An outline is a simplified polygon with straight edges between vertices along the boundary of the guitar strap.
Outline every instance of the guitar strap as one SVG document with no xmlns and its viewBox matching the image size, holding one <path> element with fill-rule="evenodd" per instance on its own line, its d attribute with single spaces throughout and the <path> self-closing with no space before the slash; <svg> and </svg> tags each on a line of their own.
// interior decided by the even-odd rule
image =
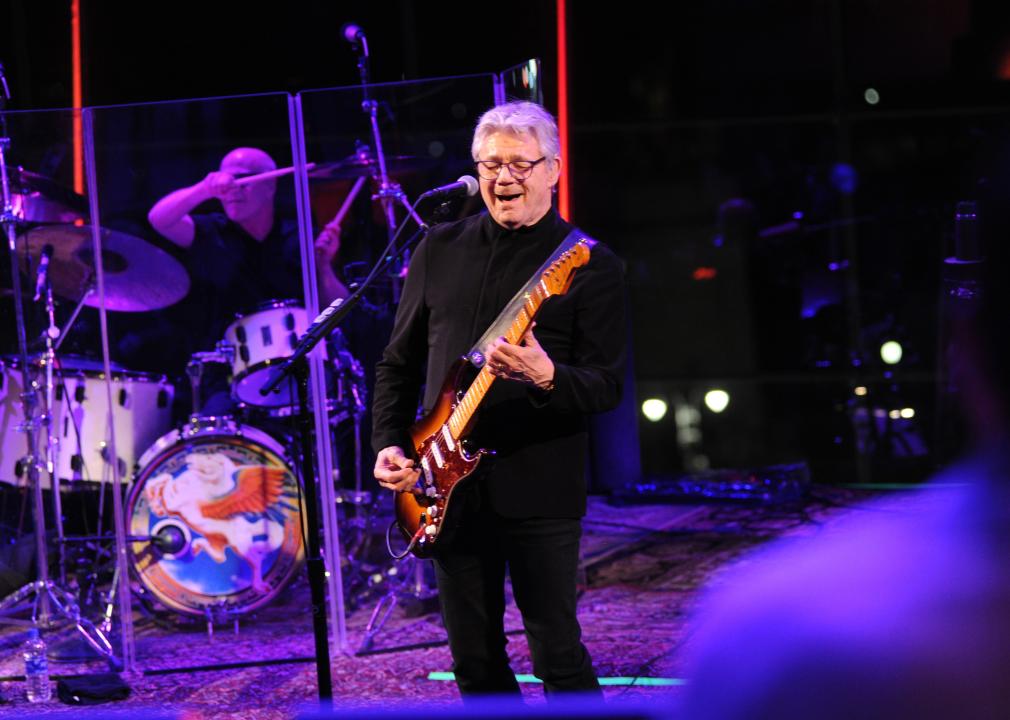
<svg viewBox="0 0 1010 720">
<path fill-rule="evenodd" d="M 467 354 L 467 358 L 474 367 L 480 369 L 486 362 L 482 351 L 494 338 L 504 335 L 514 321 L 519 312 L 525 303 L 526 296 L 540 281 L 543 274 L 561 255 L 579 242 L 584 240 L 591 250 L 596 242 L 576 227 L 565 237 L 559 245 L 505 306 L 493 323 L 475 344 Z"/>
</svg>

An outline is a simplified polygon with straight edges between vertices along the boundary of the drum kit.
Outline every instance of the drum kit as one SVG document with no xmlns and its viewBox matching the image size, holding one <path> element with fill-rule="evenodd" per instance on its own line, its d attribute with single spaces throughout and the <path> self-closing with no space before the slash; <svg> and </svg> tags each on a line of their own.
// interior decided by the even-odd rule
<svg viewBox="0 0 1010 720">
<path fill-rule="evenodd" d="M 18 231 L 16 262 L 23 280 L 43 264 L 50 325 L 46 352 L 26 353 L 28 365 L 17 355 L 0 356 L 0 483 L 26 489 L 32 481 L 31 465 L 38 485 L 55 499 L 77 490 L 96 490 L 103 499 L 114 462 L 128 486 L 125 507 L 129 559 L 136 592 L 147 605 L 177 617 L 213 620 L 245 614 L 269 603 L 296 577 L 304 561 L 303 500 L 296 459 L 297 445 L 282 421 L 299 410 L 297 396 L 285 386 L 263 398 L 259 392 L 271 370 L 290 355 L 312 320 L 301 302 L 291 299 L 271 299 L 236 316 L 213 349 L 192 354 L 187 368 L 194 413 L 180 426 L 173 417 L 177 389 L 167 376 L 111 364 L 111 414 L 106 386 L 107 374 L 101 358 L 58 352 L 83 307 L 99 307 L 92 227 L 85 223 L 83 199 L 42 176 L 21 170 L 13 194 Z M 113 312 L 138 313 L 163 309 L 186 297 L 190 285 L 186 269 L 170 253 L 127 233 L 101 228 L 105 307 Z M 338 490 L 343 512 L 353 514 L 346 528 L 368 531 L 379 497 L 361 488 L 360 433 L 366 406 L 365 373 L 337 329 L 326 342 L 326 408 L 334 436 L 353 423 L 354 486 Z M 211 365 L 228 375 L 235 411 L 223 417 L 200 414 L 201 383 Z M 359 155 L 318 168 L 325 179 L 367 174 L 372 167 Z M 25 451 L 24 402 L 29 395 L 40 412 L 34 423 L 40 435 L 35 460 Z M 64 546 L 76 542 L 111 542 L 111 536 L 64 537 L 61 510 L 54 513 L 60 546 L 60 579 L 66 580 Z M 52 295 L 78 303 L 63 328 L 55 327 Z M 109 451 L 110 414 L 116 440 L 116 460 Z M 88 642 L 103 654 L 108 642 Z M 105 620 L 111 619 L 112 601 L 109 597 Z M 360 550 L 361 542 L 344 541 Z"/>
<path fill-rule="evenodd" d="M 0 303 L 14 299 L 18 354 L 0 354 L 0 486 L 31 497 L 37 578 L 0 600 L 0 622 L 22 622 L 13 616 L 35 597 L 30 624 L 47 625 L 50 607 L 69 619 L 89 648 L 118 666 L 110 639 L 114 606 L 123 614 L 132 613 L 120 567 L 128 569 L 132 594 L 161 620 L 206 621 L 209 634 L 215 622 L 241 618 L 275 600 L 307 565 L 321 696 L 326 683 L 325 614 L 316 600 L 324 581 L 315 524 L 314 472 L 303 478 L 313 460 L 305 405 L 316 406 L 316 398 L 283 385 L 264 397 L 260 390 L 307 349 L 303 336 L 314 323 L 301 302 L 287 298 L 272 298 L 235 316 L 215 345 L 192 354 L 185 368 L 192 400 L 192 415 L 179 423 L 177 386 L 166 376 L 107 362 L 108 355 L 71 354 L 60 350 L 85 307 L 117 313 L 147 313 L 170 307 L 191 293 L 187 269 L 170 253 L 128 232 L 90 225 L 87 198 L 43 174 L 6 166 L 9 139 L 0 137 L 0 179 L 4 179 L 0 224 L 10 249 L 9 289 L 0 287 Z M 423 565 L 414 558 L 376 560 L 371 542 L 381 500 L 388 496 L 362 490 L 362 423 L 367 405 L 365 373 L 334 322 L 321 346 L 324 356 L 325 418 L 339 464 L 332 479 L 339 519 L 341 557 L 332 556 L 352 606 L 378 596 L 361 649 L 367 650 L 399 598 L 427 603 L 433 598 Z M 307 178 L 322 190 L 335 181 L 354 181 L 330 225 L 339 225 L 368 180 L 372 181 L 389 245 L 378 255 L 382 260 L 347 301 L 347 311 L 382 268 L 387 272 L 389 298 L 396 303 L 409 257 L 395 243 L 409 220 L 426 227 L 391 174 L 431 168 L 431 158 L 385 155 L 379 130 L 379 105 L 368 91 L 367 48 L 360 42 L 364 103 L 372 132 L 371 143 L 356 142 L 354 152 L 334 162 L 306 163 Z M 98 514 L 96 535 L 64 535 L 62 496 L 96 492 Z M 116 553 L 104 509 L 116 478 L 122 479 L 125 500 L 113 490 L 114 509 L 123 514 L 127 563 L 116 565 L 109 591 L 102 591 Z M 209 385 L 219 387 L 224 376 L 231 401 L 227 412 L 215 414 L 204 398 Z M 59 556 L 56 579 L 50 581 L 46 526 L 50 502 Z M 238 179 L 240 185 L 295 172 L 289 167 Z M 25 325 L 38 323 L 40 300 L 49 326 L 29 336 Z M 55 297 L 75 306 L 58 327 Z M 105 605 L 97 627 L 81 610 Z M 346 472 L 353 455 L 353 484 L 345 485 Z M 302 421 L 299 432 L 292 430 L 296 413 Z M 125 641 L 123 665 L 132 664 Z M 397 209 L 406 216 L 397 230 Z"/>
<path fill-rule="evenodd" d="M 167 308 L 190 295 L 190 274 L 174 255 L 131 233 L 90 224 L 87 198 L 44 174 L 7 166 L 10 137 L 0 137 L 0 227 L 9 247 L 9 287 L 0 287 L 0 303 L 13 299 L 17 351 L 0 350 L 0 496 L 15 493 L 32 506 L 35 578 L 0 600 L 0 623 L 51 627 L 53 612 L 70 621 L 90 650 L 105 658 L 114 669 L 133 669 L 131 594 L 160 620 L 205 621 L 210 634 L 216 621 L 237 619 L 272 602 L 307 566 L 321 698 L 329 694 L 326 613 L 323 609 L 324 566 L 314 484 L 325 480 L 323 494 L 336 499 L 340 538 L 327 522 L 324 543 L 347 550 L 326 556 L 336 563 L 338 613 L 344 613 L 343 596 L 350 594 L 352 604 L 380 596 L 366 631 L 366 646 L 376 636 L 400 594 L 430 601 L 423 565 L 413 559 L 376 561 L 369 547 L 381 495 L 362 490 L 361 433 L 367 398 L 365 374 L 336 325 L 312 320 L 302 302 L 275 297 L 236 315 L 214 347 L 191 354 L 186 367 L 193 414 L 179 423 L 177 385 L 166 376 L 110 363 L 106 313 L 147 313 Z M 397 250 L 397 240 L 409 221 L 427 228 L 391 174 L 430 168 L 431 158 L 385 155 L 379 130 L 379 103 L 372 99 L 364 68 L 362 111 L 370 118 L 371 144 L 357 141 L 354 153 L 334 162 L 305 164 L 309 180 L 324 188 L 331 181 L 354 180 L 330 226 L 339 224 L 368 180 L 372 181 L 388 241 L 375 268 L 347 300 L 347 312 L 382 269 L 387 272 L 389 298 L 396 303 L 408 259 L 407 243 Z M 102 353 L 76 354 L 60 350 L 85 308 L 99 308 Z M 342 486 L 347 474 L 335 468 L 333 478 L 315 478 L 312 433 L 328 433 L 340 461 L 353 454 L 353 487 Z M 63 496 L 75 500 L 97 495 L 98 520 L 84 523 L 98 534 L 73 536 L 64 533 Z M 300 358 L 323 335 L 325 379 L 309 394 Z M 231 400 L 229 411 L 215 415 L 202 400 L 209 379 L 219 384 L 224 375 Z M 298 394 L 289 385 L 263 396 L 262 388 L 298 366 Z M 118 660 L 110 640 L 116 606 L 122 618 L 123 656 Z M 50 576 L 48 516 L 51 509 L 58 557 Z M 291 167 L 237 179 L 240 185 L 295 172 Z M 105 507 L 111 494 L 118 523 L 106 522 Z M 87 618 L 98 605 L 104 605 L 99 622 Z M 8 135 L 4 115 L 0 112 L 0 136 Z M 322 426 L 311 426 L 309 405 Z M 397 229 L 397 209 L 406 217 Z"/>
</svg>

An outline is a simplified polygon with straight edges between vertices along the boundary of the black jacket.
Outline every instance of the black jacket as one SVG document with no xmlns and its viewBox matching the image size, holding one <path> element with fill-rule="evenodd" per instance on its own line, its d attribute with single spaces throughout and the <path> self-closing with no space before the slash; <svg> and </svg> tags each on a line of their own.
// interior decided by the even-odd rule
<svg viewBox="0 0 1010 720">
<path fill-rule="evenodd" d="M 624 289 L 621 262 L 608 248 L 598 242 L 587 265 L 577 270 L 569 292 L 547 299 L 537 317 L 535 335 L 555 365 L 555 389 L 547 394 L 522 384 L 498 379 L 483 401 L 471 438 L 479 445 L 498 452 L 479 474 L 494 511 L 507 517 L 582 517 L 586 502 L 585 467 L 588 444 L 585 414 L 613 409 L 619 402 L 625 357 Z M 431 410 L 452 363 L 467 352 L 505 306 L 573 228 L 552 209 L 538 224 L 512 232 L 496 224 L 487 212 L 433 228 L 412 256 L 390 341 L 377 365 L 373 409 L 373 446 L 376 451 L 397 444 L 409 455 L 413 446 L 406 431 L 415 420 L 419 394 L 424 381 L 424 412 Z"/>
</svg>

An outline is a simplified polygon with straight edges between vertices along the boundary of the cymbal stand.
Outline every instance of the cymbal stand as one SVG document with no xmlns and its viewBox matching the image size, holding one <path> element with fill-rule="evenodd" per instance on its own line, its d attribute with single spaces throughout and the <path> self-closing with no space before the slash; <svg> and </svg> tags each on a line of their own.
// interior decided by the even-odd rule
<svg viewBox="0 0 1010 720">
<path fill-rule="evenodd" d="M 55 385 L 54 368 L 56 359 L 54 342 L 60 334 L 60 329 L 55 322 L 55 311 L 52 287 L 47 278 L 44 290 L 47 317 L 49 324 L 44 334 L 46 350 L 43 355 L 45 370 L 45 396 L 43 425 L 46 429 L 46 466 L 49 477 L 53 501 L 54 524 L 57 533 L 59 580 L 61 584 L 66 585 L 66 560 L 63 523 L 62 518 L 62 496 L 59 475 L 59 443 L 58 430 L 59 420 L 54 418 L 55 404 Z"/>
<path fill-rule="evenodd" d="M 49 578 L 43 498 L 39 470 L 38 432 L 41 421 L 35 415 L 37 399 L 36 388 L 29 368 L 23 299 L 17 254 L 15 226 L 18 220 L 13 211 L 6 154 L 10 147 L 5 115 L 0 114 L 0 186 L 3 204 L 0 222 L 6 235 L 9 253 L 19 355 L 21 361 L 22 383 L 21 402 L 24 420 L 18 428 L 26 434 L 28 456 L 25 465 L 29 485 L 32 490 L 34 529 L 36 544 L 36 580 L 17 589 L 0 603 L 0 621 L 10 624 L 49 628 L 53 625 L 51 614 L 53 609 L 71 622 L 89 644 L 109 661 L 110 666 L 117 667 L 119 663 L 107 638 L 92 623 L 82 616 L 72 594 L 60 587 Z M 22 609 L 22 604 L 33 597 L 31 619 L 27 621 L 9 616 Z M 54 489 L 54 495 L 58 494 L 57 470 L 53 467 L 51 475 Z M 6 107 L 0 102 L 0 111 Z M 5 100 L 6 91 L 0 98 Z"/>
<path fill-rule="evenodd" d="M 363 31 L 358 28 L 352 44 L 358 52 L 358 68 L 363 92 L 362 110 L 369 118 L 375 150 L 375 156 L 378 173 L 371 176 L 378 184 L 378 192 L 372 196 L 372 200 L 378 200 L 381 204 L 386 221 L 387 239 L 392 239 L 397 225 L 395 206 L 398 202 L 419 226 L 424 224 L 420 217 L 415 213 L 412 205 L 398 183 L 389 178 L 378 120 L 379 102 L 372 98 L 369 91 L 369 67 L 370 57 L 367 40 Z M 399 299 L 399 281 L 402 268 L 406 266 L 409 259 L 405 250 L 400 265 L 393 265 L 393 271 L 390 275 L 392 282 L 393 302 L 397 303 Z M 369 150 L 365 146 L 364 153 Z"/>
<path fill-rule="evenodd" d="M 87 300 L 95 291 L 94 278 L 90 273 L 84 284 L 84 290 L 82 295 L 70 317 L 59 332 L 53 350 L 58 352 L 70 329 L 85 305 Z"/>
</svg>

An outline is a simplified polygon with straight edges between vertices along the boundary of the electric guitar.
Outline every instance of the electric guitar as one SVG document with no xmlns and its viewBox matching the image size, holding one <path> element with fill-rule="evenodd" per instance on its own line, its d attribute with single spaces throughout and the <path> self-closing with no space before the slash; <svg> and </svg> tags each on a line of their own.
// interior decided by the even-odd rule
<svg viewBox="0 0 1010 720">
<path fill-rule="evenodd" d="M 431 556 L 443 535 L 443 528 L 453 525 L 454 517 L 452 495 L 457 486 L 474 472 L 483 456 L 490 452 L 484 449 L 469 450 L 467 437 L 474 423 L 476 413 L 495 380 L 484 360 L 480 346 L 455 362 L 445 379 L 434 408 L 409 429 L 421 472 L 416 486 L 408 491 L 397 493 L 395 500 L 396 524 L 410 544 L 400 557 L 410 552 L 422 558 Z M 551 296 L 567 293 L 576 269 L 588 263 L 593 241 L 583 236 L 565 250 L 563 244 L 508 304 L 491 329 L 508 327 L 494 336 L 503 335 L 510 344 L 519 344 L 525 336 L 542 304 Z M 468 364 L 479 365 L 480 371 L 464 392 L 460 386 Z"/>
</svg>

